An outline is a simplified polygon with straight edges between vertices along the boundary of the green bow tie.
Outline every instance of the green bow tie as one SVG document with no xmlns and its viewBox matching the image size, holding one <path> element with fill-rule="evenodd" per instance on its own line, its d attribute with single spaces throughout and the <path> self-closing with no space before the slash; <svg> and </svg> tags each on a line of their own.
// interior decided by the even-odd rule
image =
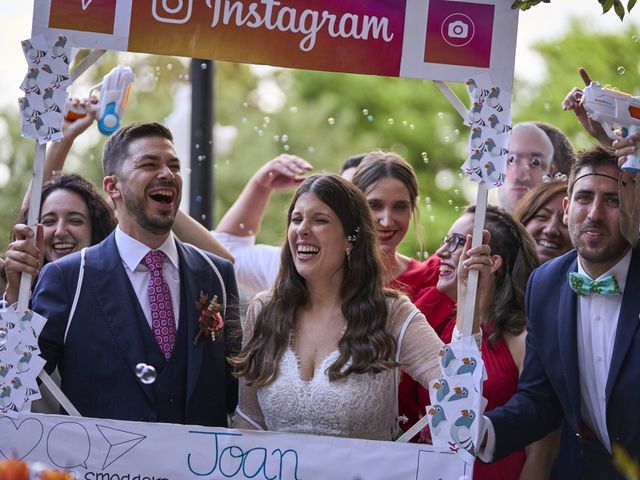
<svg viewBox="0 0 640 480">
<path fill-rule="evenodd" d="M 582 296 L 594 294 L 607 295 L 622 295 L 617 281 L 615 276 L 611 275 L 598 280 L 591 280 L 588 276 L 575 272 L 571 272 L 569 275 L 569 284 L 572 289 L 577 295 Z"/>
</svg>

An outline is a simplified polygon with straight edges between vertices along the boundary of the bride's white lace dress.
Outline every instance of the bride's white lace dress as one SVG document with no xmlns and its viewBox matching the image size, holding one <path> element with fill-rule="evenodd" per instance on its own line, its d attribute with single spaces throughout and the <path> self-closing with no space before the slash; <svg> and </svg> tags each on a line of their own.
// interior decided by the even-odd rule
<svg viewBox="0 0 640 480">
<path fill-rule="evenodd" d="M 240 399 L 233 426 L 237 428 L 262 429 L 273 431 L 302 433 L 382 440 L 390 440 L 395 426 L 397 411 L 397 369 L 376 374 L 351 374 L 342 380 L 330 382 L 325 372 L 338 356 L 337 349 L 328 355 L 316 369 L 311 380 L 305 380 L 300 377 L 297 357 L 289 346 L 280 361 L 277 379 L 265 387 L 259 388 L 250 387 L 240 378 Z M 423 385 L 439 376 L 438 352 L 442 343 L 425 318 L 405 296 L 388 300 L 389 312 L 387 327 L 397 340 L 399 346 L 398 359 L 404 370 Z M 253 301 L 248 311 L 245 329 L 245 342 L 250 338 L 254 320 L 266 297 L 262 294 Z"/>
</svg>

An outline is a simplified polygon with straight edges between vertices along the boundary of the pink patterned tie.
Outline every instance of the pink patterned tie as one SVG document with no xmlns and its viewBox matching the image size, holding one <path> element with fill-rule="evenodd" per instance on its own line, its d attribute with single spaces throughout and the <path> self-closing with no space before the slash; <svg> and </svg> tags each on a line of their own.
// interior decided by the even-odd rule
<svg viewBox="0 0 640 480">
<path fill-rule="evenodd" d="M 168 361 L 176 341 L 176 331 L 173 308 L 170 291 L 168 285 L 163 276 L 162 270 L 165 259 L 165 255 L 162 251 L 156 250 L 152 250 L 147 253 L 141 262 L 150 270 L 150 277 L 148 287 L 148 292 L 151 311 L 152 328 L 153 332 L 162 352 Z"/>
</svg>

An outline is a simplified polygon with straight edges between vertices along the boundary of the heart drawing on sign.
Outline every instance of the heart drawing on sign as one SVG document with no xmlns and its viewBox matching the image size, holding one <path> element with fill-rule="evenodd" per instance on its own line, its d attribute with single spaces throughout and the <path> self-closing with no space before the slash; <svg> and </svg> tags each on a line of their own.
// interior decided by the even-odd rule
<svg viewBox="0 0 640 480">
<path fill-rule="evenodd" d="M 14 458 L 21 460 L 31 453 L 39 444 L 43 436 L 44 429 L 42 424 L 38 419 L 32 418 L 25 419 L 18 424 L 12 419 L 8 417 L 0 417 L 0 431 L 8 432 L 16 432 L 0 436 L 0 453 L 5 459 Z M 10 426 L 7 422 L 11 422 Z"/>
</svg>

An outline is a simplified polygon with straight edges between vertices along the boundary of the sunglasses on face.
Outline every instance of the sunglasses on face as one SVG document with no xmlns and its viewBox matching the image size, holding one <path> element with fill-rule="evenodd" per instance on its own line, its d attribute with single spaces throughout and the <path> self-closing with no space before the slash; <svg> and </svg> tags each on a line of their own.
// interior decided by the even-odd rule
<svg viewBox="0 0 640 480">
<path fill-rule="evenodd" d="M 466 236 L 459 234 L 454 234 L 445 236 L 440 246 L 446 246 L 447 253 L 452 253 L 456 251 L 460 247 L 464 245 L 466 241 Z"/>
</svg>

